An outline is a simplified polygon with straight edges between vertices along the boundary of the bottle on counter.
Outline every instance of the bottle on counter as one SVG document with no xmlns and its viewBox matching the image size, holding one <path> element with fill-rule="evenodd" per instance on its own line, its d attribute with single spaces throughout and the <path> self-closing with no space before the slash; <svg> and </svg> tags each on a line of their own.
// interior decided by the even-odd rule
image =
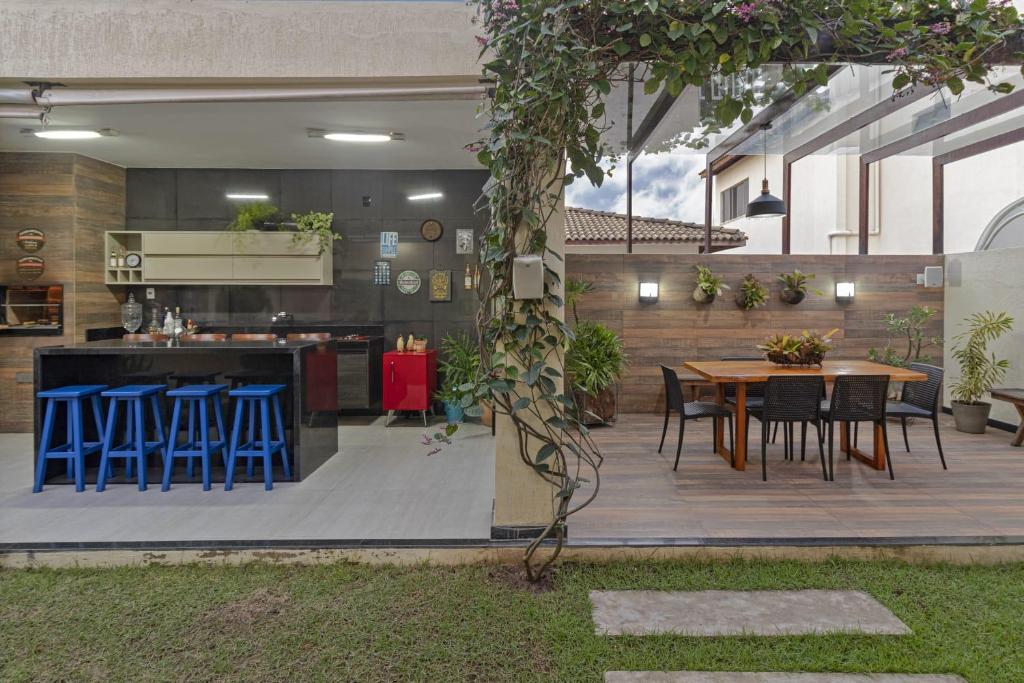
<svg viewBox="0 0 1024 683">
<path fill-rule="evenodd" d="M 109 268 L 116 268 L 118 262 L 117 255 L 116 251 L 112 249 L 110 253 L 109 262 Z"/>
<path fill-rule="evenodd" d="M 479 264 L 476 264 L 474 269 L 473 282 L 473 289 L 479 289 L 481 280 L 481 272 Z"/>
<path fill-rule="evenodd" d="M 473 275 L 471 271 L 470 263 L 467 263 L 465 268 L 464 283 L 464 290 L 473 290 Z"/>
<path fill-rule="evenodd" d="M 180 307 L 176 307 L 173 322 L 173 336 L 176 340 L 181 337 L 184 331 L 184 325 Z"/>
<path fill-rule="evenodd" d="M 126 264 L 126 250 L 122 247 L 119 252 L 117 259 L 117 267 L 124 268 Z"/>
<path fill-rule="evenodd" d="M 165 311 L 163 327 L 163 334 L 169 336 L 173 336 L 174 328 L 174 321 L 173 316 L 169 308 L 165 307 L 164 311 Z"/>
</svg>

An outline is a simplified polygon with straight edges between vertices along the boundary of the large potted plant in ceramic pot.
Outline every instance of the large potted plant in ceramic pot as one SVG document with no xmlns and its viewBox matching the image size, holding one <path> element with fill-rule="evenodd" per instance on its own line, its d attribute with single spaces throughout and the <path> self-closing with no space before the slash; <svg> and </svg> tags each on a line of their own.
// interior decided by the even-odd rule
<svg viewBox="0 0 1024 683">
<path fill-rule="evenodd" d="M 568 343 L 565 358 L 565 370 L 575 396 L 577 407 L 580 413 L 577 419 L 584 424 L 613 424 L 617 414 L 617 385 L 627 365 L 627 357 L 624 351 L 624 343 L 612 330 L 599 323 L 584 321 L 575 325 L 574 336 Z"/>
<path fill-rule="evenodd" d="M 728 285 L 724 284 L 723 278 L 714 274 L 710 267 L 702 265 L 696 265 L 697 277 L 696 286 L 692 296 L 697 303 L 706 304 L 710 304 L 716 297 L 721 295 L 723 290 L 730 289 Z"/>
<path fill-rule="evenodd" d="M 960 367 L 960 378 L 950 386 L 952 411 L 957 430 L 968 433 L 984 433 L 992 404 L 979 400 L 1004 377 L 1010 361 L 1003 359 L 997 359 L 994 353 L 988 353 L 988 344 L 1012 329 L 1013 318 L 1004 312 L 996 313 L 987 311 L 974 314 L 965 319 L 967 330 L 955 337 L 956 343 L 952 354 Z"/>
<path fill-rule="evenodd" d="M 464 332 L 455 336 L 447 335 L 443 337 L 440 345 L 441 355 L 439 362 L 443 380 L 434 398 L 443 403 L 448 424 L 457 424 L 463 421 L 465 409 L 471 407 L 476 401 L 471 387 L 467 392 L 466 385 L 473 385 L 480 363 L 479 346 Z"/>
</svg>

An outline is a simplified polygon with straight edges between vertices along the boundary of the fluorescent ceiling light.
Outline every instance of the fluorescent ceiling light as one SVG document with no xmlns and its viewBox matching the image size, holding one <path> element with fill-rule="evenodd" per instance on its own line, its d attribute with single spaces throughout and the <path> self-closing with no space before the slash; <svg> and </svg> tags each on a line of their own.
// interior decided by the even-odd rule
<svg viewBox="0 0 1024 683">
<path fill-rule="evenodd" d="M 64 140 L 78 140 L 99 138 L 104 136 L 103 132 L 95 130 L 41 129 L 33 131 L 34 136 L 45 139 Z"/>
<path fill-rule="evenodd" d="M 342 142 L 357 142 L 372 143 L 387 142 L 393 139 L 391 134 L 373 133 L 339 132 L 326 133 L 322 136 L 328 140 Z"/>
<path fill-rule="evenodd" d="M 269 195 L 261 193 L 226 193 L 225 198 L 232 200 L 251 200 L 258 201 L 270 199 Z"/>
<path fill-rule="evenodd" d="M 406 198 L 410 201 L 414 201 L 443 198 L 444 194 L 440 192 L 430 192 L 432 193 L 427 193 L 415 195 L 410 195 Z"/>
</svg>

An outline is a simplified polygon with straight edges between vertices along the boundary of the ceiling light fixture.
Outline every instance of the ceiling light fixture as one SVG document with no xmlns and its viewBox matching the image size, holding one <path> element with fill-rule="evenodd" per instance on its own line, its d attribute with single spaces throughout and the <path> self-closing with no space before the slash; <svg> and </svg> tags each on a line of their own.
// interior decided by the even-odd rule
<svg viewBox="0 0 1024 683">
<path fill-rule="evenodd" d="M 321 129 L 307 129 L 307 136 L 313 138 L 320 138 L 338 142 L 367 143 L 379 143 L 404 140 L 404 135 L 400 133 L 388 132 L 344 131 L 331 132 Z"/>
<path fill-rule="evenodd" d="M 416 201 L 442 198 L 444 195 L 440 192 L 432 192 L 430 193 L 426 193 L 415 195 L 410 195 L 406 197 L 410 201 Z"/>
<path fill-rule="evenodd" d="M 767 176 L 767 130 L 771 128 L 771 123 L 766 123 L 761 126 L 763 141 L 764 172 L 761 195 L 747 204 L 746 216 L 750 218 L 774 218 L 786 216 L 786 206 L 784 201 L 770 194 Z"/>
<path fill-rule="evenodd" d="M 262 193 L 228 193 L 224 196 L 228 199 L 233 200 L 266 201 L 270 199 L 269 195 Z"/>
<path fill-rule="evenodd" d="M 118 136 L 117 132 L 111 129 L 77 129 L 55 128 L 45 128 L 41 129 L 26 129 L 21 132 L 43 139 L 60 140 L 77 140 L 94 139 L 102 137 L 109 137 Z"/>
</svg>

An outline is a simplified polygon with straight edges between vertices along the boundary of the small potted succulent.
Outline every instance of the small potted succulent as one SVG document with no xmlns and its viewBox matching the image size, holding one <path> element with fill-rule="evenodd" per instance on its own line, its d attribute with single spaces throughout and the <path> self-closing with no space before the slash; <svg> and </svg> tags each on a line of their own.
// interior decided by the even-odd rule
<svg viewBox="0 0 1024 683">
<path fill-rule="evenodd" d="M 737 306 L 748 311 L 766 305 L 768 298 L 768 289 L 752 274 L 747 274 L 744 278 L 735 298 Z"/>
<path fill-rule="evenodd" d="M 778 280 L 782 285 L 782 289 L 780 292 L 780 299 L 786 304 L 796 305 L 802 302 L 806 296 L 809 290 L 821 296 L 820 290 L 810 290 L 809 285 L 809 281 L 815 279 L 815 273 L 804 274 L 800 270 L 796 269 L 789 273 L 783 273 L 778 276 Z"/>
<path fill-rule="evenodd" d="M 986 311 L 969 316 L 966 320 L 969 329 L 955 337 L 957 343 L 953 350 L 953 356 L 960 366 L 961 375 L 959 380 L 950 385 L 952 414 L 958 431 L 977 434 L 985 432 L 992 403 L 981 401 L 982 396 L 1003 379 L 1010 362 L 1005 359 L 998 359 L 987 351 L 987 345 L 1012 329 L 1013 318 L 1004 312 L 998 313 Z"/>
<path fill-rule="evenodd" d="M 716 297 L 721 295 L 724 289 L 729 289 L 728 285 L 723 283 L 723 278 L 716 276 L 709 267 L 702 265 L 697 265 L 697 282 L 696 287 L 693 293 L 693 298 L 697 303 L 708 304 L 712 303 Z"/>
<path fill-rule="evenodd" d="M 832 337 L 839 329 L 834 329 L 826 334 L 805 331 L 800 335 L 775 335 L 769 338 L 757 348 L 765 353 L 766 360 L 781 365 L 822 365 L 825 355 L 832 350 Z"/>
</svg>

